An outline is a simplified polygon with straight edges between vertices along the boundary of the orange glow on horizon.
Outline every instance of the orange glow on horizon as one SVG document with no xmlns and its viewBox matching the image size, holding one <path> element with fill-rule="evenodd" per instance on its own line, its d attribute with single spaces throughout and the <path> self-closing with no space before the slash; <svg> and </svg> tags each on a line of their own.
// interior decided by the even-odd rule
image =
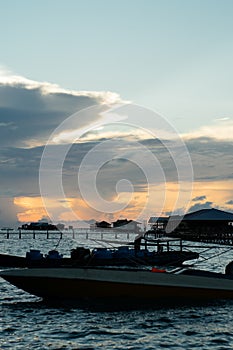
<svg viewBox="0 0 233 350">
<path fill-rule="evenodd" d="M 32 222 L 37 221 L 48 214 L 44 208 L 43 203 L 41 197 L 17 197 L 15 198 L 14 199 L 14 204 L 19 207 L 21 208 L 21 210 L 17 215 L 19 222 Z"/>
<path fill-rule="evenodd" d="M 166 192 L 164 198 L 164 192 L 162 186 L 154 186 L 150 194 L 153 199 L 146 211 L 142 211 L 146 205 L 148 194 L 147 192 L 135 192 L 128 206 L 124 209 L 118 212 L 112 214 L 99 212 L 92 208 L 81 198 L 68 198 L 64 201 L 60 201 L 56 199 L 45 201 L 49 212 L 51 210 L 54 214 L 53 220 L 57 222 L 62 221 L 67 221 L 87 220 L 94 219 L 98 221 L 105 220 L 113 221 L 121 217 L 136 220 L 148 219 L 151 216 L 163 215 L 174 210 L 178 195 L 179 186 L 175 183 L 166 183 Z M 193 184 L 193 190 L 191 198 L 205 196 L 206 198 L 202 201 L 188 201 L 187 208 L 183 208 L 187 212 L 191 206 L 197 203 L 203 204 L 208 201 L 213 203 L 211 207 L 218 207 L 227 210 L 233 210 L 232 206 L 226 204 L 226 202 L 233 199 L 233 180 L 227 181 L 203 182 L 197 182 Z M 45 208 L 41 197 L 16 197 L 13 202 L 18 208 L 18 220 L 21 222 L 30 222 L 37 221 L 48 214 Z M 187 189 L 183 188 L 180 194 L 181 200 L 184 195 L 187 200 L 190 191 L 187 193 L 189 186 Z M 125 194 L 126 198 L 129 194 Z"/>
</svg>

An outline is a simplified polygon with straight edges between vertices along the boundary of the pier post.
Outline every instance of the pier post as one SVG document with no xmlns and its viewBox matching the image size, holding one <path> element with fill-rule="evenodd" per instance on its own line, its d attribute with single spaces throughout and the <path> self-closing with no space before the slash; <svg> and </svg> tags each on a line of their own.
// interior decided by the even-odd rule
<svg viewBox="0 0 233 350">
<path fill-rule="evenodd" d="M 61 230 L 60 232 L 60 239 L 64 238 L 63 237 L 63 234 Z"/>
<path fill-rule="evenodd" d="M 75 238 L 74 229 L 72 229 L 72 238 L 74 239 Z"/>
<path fill-rule="evenodd" d="M 7 239 L 9 239 L 9 229 L 7 229 Z"/>
<path fill-rule="evenodd" d="M 21 229 L 19 229 L 19 239 L 21 239 L 22 233 L 21 234 Z"/>
<path fill-rule="evenodd" d="M 35 239 L 35 230 L 33 230 L 33 239 Z"/>
</svg>

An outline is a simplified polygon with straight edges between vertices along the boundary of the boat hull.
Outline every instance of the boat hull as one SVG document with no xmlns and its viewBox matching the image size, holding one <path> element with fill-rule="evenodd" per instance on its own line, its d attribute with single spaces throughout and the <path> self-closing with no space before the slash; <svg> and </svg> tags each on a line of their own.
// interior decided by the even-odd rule
<svg viewBox="0 0 233 350">
<path fill-rule="evenodd" d="M 146 300 L 168 300 L 166 301 L 186 300 L 233 299 L 233 280 L 226 278 L 216 278 L 212 277 L 208 278 L 200 276 L 188 276 L 180 274 L 162 273 L 138 270 L 127 270 L 79 268 L 58 268 L 36 269 L 18 269 L 1 272 L 1 276 L 12 284 L 32 294 L 43 298 L 52 300 L 59 299 L 70 299 L 68 300 L 96 298 L 100 299 L 111 298 L 127 298 L 131 299 L 134 298 Z"/>
</svg>

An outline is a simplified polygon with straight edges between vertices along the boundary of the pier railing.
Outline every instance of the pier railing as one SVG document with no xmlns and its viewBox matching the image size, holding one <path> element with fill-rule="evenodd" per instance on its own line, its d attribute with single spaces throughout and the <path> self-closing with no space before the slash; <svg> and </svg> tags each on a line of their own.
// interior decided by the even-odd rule
<svg viewBox="0 0 233 350">
<path fill-rule="evenodd" d="M 47 239 L 52 238 L 58 238 L 62 239 L 64 236 L 69 237 L 74 239 L 79 236 L 83 236 L 87 239 L 97 235 L 103 240 L 105 234 L 112 234 L 117 239 L 119 235 L 124 234 L 128 240 L 131 234 L 138 234 L 130 230 L 108 229 L 94 229 L 96 230 L 85 228 L 77 228 L 79 229 L 65 230 L 34 230 L 12 229 L 0 229 L 0 238 L 8 239 L 17 238 L 15 239 L 31 238 L 35 239 L 38 238 L 42 238 L 42 237 Z"/>
<path fill-rule="evenodd" d="M 125 240 L 133 237 L 139 233 L 134 231 L 129 230 L 115 229 L 114 228 L 108 229 L 100 229 L 78 228 L 70 230 L 33 230 L 11 229 L 6 228 L 0 230 L 0 239 L 24 239 L 28 238 L 39 239 L 45 239 L 56 238 L 61 239 L 64 237 L 68 237 L 73 239 L 82 237 L 88 239 L 103 239 L 110 235 L 117 239 L 123 235 Z M 233 231 L 229 232 L 210 233 L 190 232 L 186 232 L 179 231 L 169 234 L 170 237 L 175 237 L 187 241 L 219 244 L 226 245 L 233 245 Z"/>
<path fill-rule="evenodd" d="M 209 233 L 202 233 L 198 232 L 194 233 L 193 232 L 189 233 L 185 232 L 178 232 L 170 234 L 171 237 L 178 237 L 182 239 L 183 240 L 194 242 L 210 243 L 222 245 L 233 245 L 233 231 L 229 232 Z"/>
</svg>

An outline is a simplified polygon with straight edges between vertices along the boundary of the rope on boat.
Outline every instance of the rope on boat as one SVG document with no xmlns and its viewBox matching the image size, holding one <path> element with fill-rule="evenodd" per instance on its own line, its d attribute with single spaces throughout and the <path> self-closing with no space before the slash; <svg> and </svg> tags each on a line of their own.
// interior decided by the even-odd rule
<svg viewBox="0 0 233 350">
<path fill-rule="evenodd" d="M 58 247 L 60 243 L 62 238 L 60 237 L 58 240 L 57 244 L 54 246 L 54 250 L 56 250 Z"/>
<path fill-rule="evenodd" d="M 230 248 L 226 250 L 211 256 L 211 257 L 206 258 L 202 256 L 203 261 L 202 259 L 202 261 L 198 261 L 194 264 L 200 264 L 214 258 L 222 255 L 232 250 L 233 250 L 233 248 Z M 217 248 L 216 246 L 215 248 Z M 210 250 L 209 248 L 208 250 Z M 205 251 L 207 251 L 206 249 Z"/>
</svg>

